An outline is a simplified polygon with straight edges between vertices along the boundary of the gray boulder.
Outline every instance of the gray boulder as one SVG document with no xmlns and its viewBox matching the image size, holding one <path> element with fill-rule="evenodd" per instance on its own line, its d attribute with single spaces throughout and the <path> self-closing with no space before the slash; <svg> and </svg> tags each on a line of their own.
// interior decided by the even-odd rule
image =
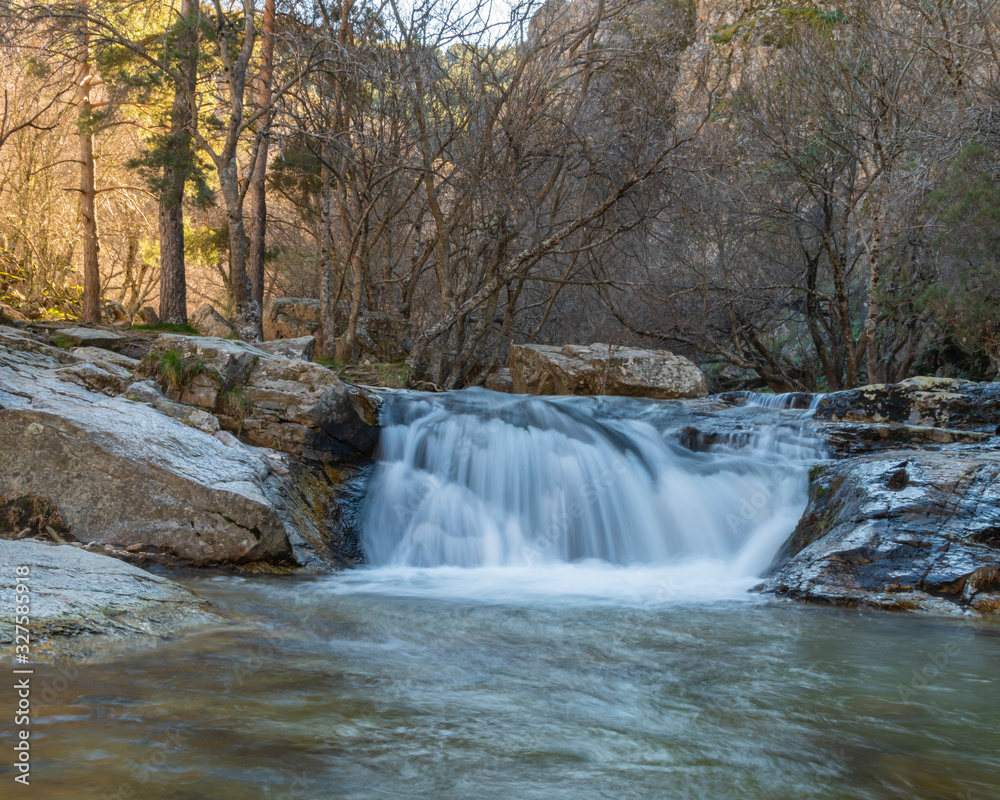
<svg viewBox="0 0 1000 800">
<path fill-rule="evenodd" d="M 10 593 L 19 581 L 17 567 L 27 567 L 30 572 L 24 584 L 30 587 L 30 614 L 31 658 L 33 662 L 84 654 L 94 647 L 124 640 L 167 636 L 185 628 L 218 621 L 206 602 L 178 584 L 113 558 L 68 545 L 53 545 L 32 541 L 0 541 L 0 580 Z M 0 618 L 0 651 L 6 660 L 14 652 L 15 632 L 12 613 L 4 613 Z"/>
<path fill-rule="evenodd" d="M 318 300 L 306 298 L 275 298 L 266 302 L 262 317 L 264 340 L 289 339 L 296 339 L 308 336 L 321 336 L 320 304 Z"/>
<path fill-rule="evenodd" d="M 514 392 L 541 395 L 612 395 L 668 399 L 704 397 L 708 392 L 704 373 L 689 360 L 666 351 L 656 351 L 633 348 L 614 348 L 605 344 L 595 344 L 587 346 L 569 345 L 561 347 L 538 345 L 511 346 L 509 358 L 510 373 Z"/>
<path fill-rule="evenodd" d="M 225 318 L 221 316 L 211 304 L 205 303 L 192 314 L 189 319 L 189 324 L 205 336 L 223 338 L 229 337 L 235 333 L 235 329 Z"/>
<path fill-rule="evenodd" d="M 897 384 L 868 386 L 824 395 L 818 405 L 816 417 L 823 420 L 899 424 L 943 428 L 993 431 L 1000 422 L 1000 383 L 978 383 L 956 379 L 925 377 L 915 377 Z"/>
<path fill-rule="evenodd" d="M 136 315 L 136 322 L 146 325 L 153 326 L 161 324 L 157 311 L 150 306 L 145 306 L 138 311 Z"/>
<path fill-rule="evenodd" d="M 514 387 L 509 369 L 500 369 L 491 373 L 485 380 L 484 387 L 489 390 L 502 393 L 514 393 Z"/>
<path fill-rule="evenodd" d="M 293 339 L 279 339 L 257 343 L 256 347 L 271 355 L 284 358 L 311 361 L 315 352 L 316 338 L 310 335 Z"/>
<path fill-rule="evenodd" d="M 291 563 L 292 555 L 283 519 L 266 495 L 270 461 L 249 448 L 238 450 L 147 405 L 119 397 L 110 397 L 63 379 L 62 363 L 44 350 L 0 348 L 0 498 L 32 495 L 50 499 L 77 539 L 126 550 L 132 546 L 135 557 L 193 564 Z"/>
<path fill-rule="evenodd" d="M 279 450 L 306 461 L 326 464 L 366 458 L 373 452 L 377 438 L 377 395 L 344 383 L 329 369 L 311 362 L 274 356 L 256 347 L 238 341 L 164 334 L 153 345 L 153 355 L 172 351 L 184 358 L 197 359 L 205 368 L 188 385 L 174 392 L 170 399 L 216 411 L 224 428 L 235 431 L 246 443 Z"/>
<path fill-rule="evenodd" d="M 90 347 L 115 350 L 126 344 L 126 338 L 114 332 L 96 328 L 70 327 L 56 330 L 53 334 L 53 338 L 61 345 L 76 347 Z"/>
<path fill-rule="evenodd" d="M 757 590 L 805 601 L 842 605 L 865 605 L 888 609 L 960 610 L 967 608 L 984 613 L 1000 613 L 1000 455 L 992 450 L 978 450 L 965 446 L 929 451 L 889 451 L 822 464 L 812 469 L 809 504 L 794 533 L 780 553 L 773 572 Z"/>
<path fill-rule="evenodd" d="M 132 377 L 132 371 L 110 363 L 85 361 L 80 363 L 62 367 L 56 371 L 59 379 L 79 385 L 111 396 L 118 395 L 124 392 Z"/>
<path fill-rule="evenodd" d="M 341 383 L 333 372 L 313 363 L 276 358 L 240 342 L 202 337 L 159 337 L 165 348 L 151 353 L 152 360 L 173 349 L 178 357 L 199 359 L 217 394 L 223 386 L 231 394 L 219 395 L 217 409 L 199 408 L 168 397 L 154 380 L 132 380 L 122 395 L 110 396 L 72 378 L 66 367 L 112 366 L 49 345 L 41 338 L 0 326 L 0 537 L 37 536 L 82 543 L 139 564 L 190 565 L 233 565 L 253 570 L 297 565 L 316 570 L 354 562 L 358 556 L 353 529 L 341 523 L 338 506 L 343 484 L 367 464 L 376 440 L 376 397 Z M 234 390 L 249 406 L 242 422 L 228 415 Z M 231 432 L 220 432 L 220 420 Z"/>
<path fill-rule="evenodd" d="M 94 362 L 99 364 L 112 365 L 123 368 L 129 372 L 134 371 L 139 365 L 139 360 L 121 353 L 94 347 L 78 347 L 71 350 L 73 354 L 86 361 Z"/>
</svg>

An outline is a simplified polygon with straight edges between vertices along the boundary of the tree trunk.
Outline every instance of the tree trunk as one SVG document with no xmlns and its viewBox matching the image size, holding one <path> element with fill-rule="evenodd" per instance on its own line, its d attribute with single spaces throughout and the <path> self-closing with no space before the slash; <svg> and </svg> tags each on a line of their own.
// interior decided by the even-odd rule
<svg viewBox="0 0 1000 800">
<path fill-rule="evenodd" d="M 159 201 L 160 273 L 160 292 L 159 315 L 161 322 L 182 325 L 187 323 L 185 264 L 184 259 L 183 196 L 182 192 L 173 191 L 164 192 Z M 172 168 L 164 168 L 164 182 L 174 179 Z"/>
<path fill-rule="evenodd" d="M 321 314 L 321 354 L 332 355 L 336 338 L 334 308 L 336 301 L 333 290 L 333 249 L 331 219 L 332 206 L 331 193 L 331 177 L 327 162 L 327 148 L 324 142 L 321 151 L 321 252 L 320 312 Z"/>
<path fill-rule="evenodd" d="M 249 188 L 250 200 L 250 210 L 248 268 L 253 297 L 259 308 L 263 309 L 264 295 L 264 266 L 266 247 L 266 192 L 265 181 L 268 156 L 268 138 L 271 119 L 274 37 L 275 0 L 265 0 L 261 36 L 262 45 L 261 68 L 258 83 L 258 103 L 266 110 L 259 123 L 261 130 L 260 142 Z"/>
<path fill-rule="evenodd" d="M 82 35 L 80 60 L 80 77 L 78 85 L 78 118 L 80 145 L 81 183 L 81 213 L 83 233 L 83 261 L 84 287 L 81 321 L 96 324 L 101 321 L 100 301 L 99 245 L 96 216 L 96 185 L 92 125 L 92 115 L 93 109 L 91 91 L 94 76 L 89 59 L 89 46 L 87 33 Z"/>
<path fill-rule="evenodd" d="M 159 199 L 160 275 L 160 304 L 159 315 L 162 323 L 187 324 L 186 274 L 184 255 L 184 232 L 183 205 L 185 185 L 192 167 L 192 113 L 190 98 L 195 89 L 197 58 L 195 20 L 193 16 L 196 6 L 194 0 L 182 0 L 180 9 L 181 25 L 186 26 L 179 38 L 176 46 L 183 62 L 181 69 L 188 85 L 176 87 L 172 109 L 169 148 L 163 170 L 163 190 Z"/>
<path fill-rule="evenodd" d="M 253 297 L 247 269 L 246 252 L 246 238 L 243 214 L 243 207 L 238 178 L 238 165 L 234 155 L 224 168 L 219 170 L 220 184 L 226 206 L 229 229 L 230 272 L 235 312 L 235 328 L 240 339 L 247 342 L 256 342 L 261 340 L 261 311 Z"/>
</svg>

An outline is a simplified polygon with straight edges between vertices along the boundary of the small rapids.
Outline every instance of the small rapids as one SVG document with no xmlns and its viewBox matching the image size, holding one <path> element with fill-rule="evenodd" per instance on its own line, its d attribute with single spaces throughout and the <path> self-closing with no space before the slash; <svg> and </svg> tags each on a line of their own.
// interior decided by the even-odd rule
<svg viewBox="0 0 1000 800">
<path fill-rule="evenodd" d="M 692 414 L 684 404 L 616 398 L 537 397 L 504 395 L 477 389 L 438 395 L 401 393 L 386 399 L 378 460 L 362 509 L 362 544 L 370 566 L 396 571 L 395 589 L 399 590 L 406 567 L 437 570 L 440 591 L 465 580 L 451 568 L 479 568 L 468 592 L 487 591 L 486 585 L 520 584 L 527 591 L 548 581 L 552 594 L 574 594 L 573 570 L 553 569 L 561 565 L 585 566 L 583 593 L 606 594 L 601 585 L 622 583 L 607 577 L 607 567 L 626 568 L 630 585 L 676 586 L 712 575 L 715 584 L 744 587 L 765 570 L 799 518 L 807 502 L 807 466 L 824 457 L 822 445 L 809 431 L 812 406 L 781 397 L 770 408 L 746 407 L 712 412 L 716 415 L 754 415 L 751 424 L 738 425 L 698 453 L 690 449 Z"/>
</svg>

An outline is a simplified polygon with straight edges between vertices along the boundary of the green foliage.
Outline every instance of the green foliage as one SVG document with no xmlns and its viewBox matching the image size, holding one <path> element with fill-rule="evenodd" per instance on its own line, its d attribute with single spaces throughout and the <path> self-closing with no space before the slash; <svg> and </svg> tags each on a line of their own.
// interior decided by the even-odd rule
<svg viewBox="0 0 1000 800">
<path fill-rule="evenodd" d="M 281 153 L 271 161 L 266 179 L 270 190 L 289 198 L 301 211 L 304 220 L 314 222 L 320 215 L 319 199 L 321 191 L 321 165 L 317 156 L 304 147 L 290 143 L 283 148 Z"/>
<path fill-rule="evenodd" d="M 19 259 L 12 253 L 0 247 L 0 301 L 18 311 L 29 319 L 59 321 L 78 318 L 82 300 L 82 286 L 75 282 L 79 275 L 68 268 L 53 275 L 51 280 L 45 280 L 49 273 L 36 267 L 28 258 Z"/>
<path fill-rule="evenodd" d="M 251 399 L 247 397 L 240 386 L 234 386 L 220 397 L 220 408 L 222 412 L 233 420 L 238 434 L 242 433 L 246 420 L 253 416 L 256 410 L 255 405 Z"/>
<path fill-rule="evenodd" d="M 76 346 L 75 342 L 67 337 L 63 336 L 57 332 L 53 332 L 50 337 L 57 348 L 64 349 L 70 349 Z"/>
<path fill-rule="evenodd" d="M 185 183 L 191 198 L 197 207 L 204 209 L 212 207 L 216 201 L 215 193 L 209 182 L 211 174 L 211 166 L 204 157 L 193 150 L 189 134 L 174 135 L 168 133 L 153 133 L 147 140 L 146 146 L 137 157 L 127 160 L 126 167 L 136 171 L 149 187 L 151 192 L 159 197 L 170 194 L 171 181 L 164 177 L 164 168 L 171 168 L 176 174 L 185 176 Z"/>
<path fill-rule="evenodd" d="M 137 371 L 137 375 L 144 377 L 153 377 L 165 391 L 174 390 L 180 393 L 196 377 L 206 371 L 206 366 L 200 358 L 196 357 L 185 356 L 172 348 L 161 353 L 149 353 L 143 358 Z"/>
<path fill-rule="evenodd" d="M 797 24 L 804 25 L 821 34 L 828 34 L 835 28 L 849 22 L 849 18 L 839 9 L 829 10 L 806 6 L 791 6 L 772 5 L 757 9 L 755 14 L 720 28 L 710 38 L 714 43 L 724 45 L 732 43 L 735 38 L 748 41 L 752 38 L 759 39 L 762 44 L 769 46 L 783 46 L 791 41 Z"/>
<path fill-rule="evenodd" d="M 223 222 L 219 227 L 201 226 L 190 225 L 185 228 L 185 258 L 204 266 L 214 264 L 223 260 L 223 254 L 228 251 L 228 226 Z"/>
</svg>

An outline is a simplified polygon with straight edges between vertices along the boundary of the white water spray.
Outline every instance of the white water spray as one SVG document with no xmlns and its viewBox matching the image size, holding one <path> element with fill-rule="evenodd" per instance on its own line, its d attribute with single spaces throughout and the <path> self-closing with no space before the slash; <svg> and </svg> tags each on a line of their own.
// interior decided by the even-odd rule
<svg viewBox="0 0 1000 800">
<path fill-rule="evenodd" d="M 386 399 L 379 458 L 363 507 L 363 546 L 370 565 L 378 567 L 465 568 L 543 567 L 575 562 L 637 568 L 708 564 L 731 577 L 759 576 L 794 527 L 807 502 L 807 464 L 823 456 L 821 448 L 808 432 L 809 411 L 789 411 L 791 404 L 775 403 L 773 411 L 752 410 L 767 419 L 701 453 L 679 445 L 679 433 L 691 420 L 682 403 L 657 403 L 619 398 L 555 398 L 501 395 L 481 389 L 438 395 L 403 393 Z"/>
</svg>

